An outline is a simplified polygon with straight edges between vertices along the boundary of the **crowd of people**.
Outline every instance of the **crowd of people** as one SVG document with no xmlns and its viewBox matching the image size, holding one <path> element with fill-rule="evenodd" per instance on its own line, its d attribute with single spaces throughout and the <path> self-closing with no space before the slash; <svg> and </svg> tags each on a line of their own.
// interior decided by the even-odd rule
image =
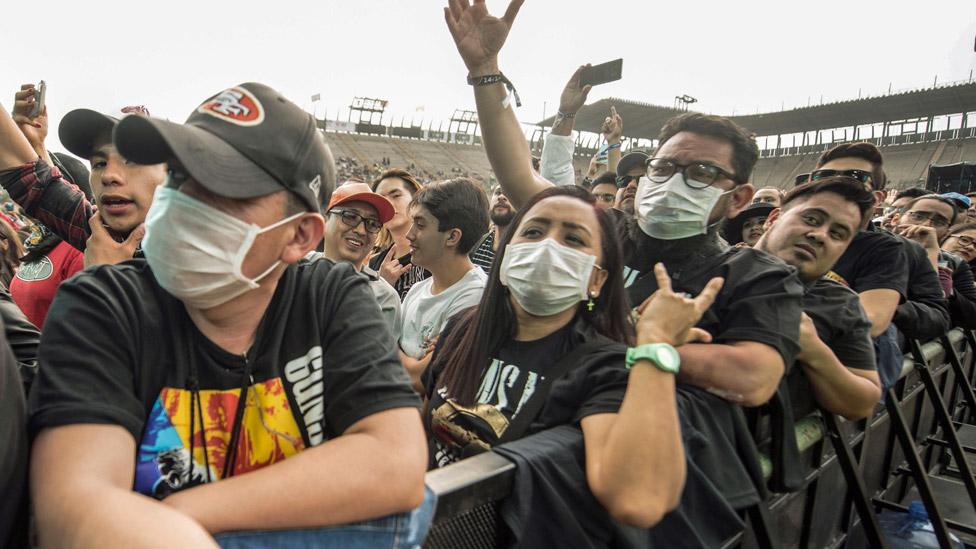
<svg viewBox="0 0 976 549">
<path fill-rule="evenodd" d="M 498 183 L 491 188 L 456 167 L 436 175 L 381 159 L 369 167 L 333 154 L 313 118 L 264 83 L 239 83 L 207 98 L 180 124 L 150 117 L 144 107 L 126 107 L 119 115 L 80 108 L 65 114 L 57 130 L 61 145 L 89 165 L 49 150 L 47 115 L 32 84 L 17 91 L 11 109 L 0 106 L 0 184 L 15 206 L 0 214 L 0 411 L 2 422 L 0 541 L 19 546 L 417 547 L 430 527 L 436 497 L 424 484 L 425 473 L 493 449 L 532 474 L 514 490 L 524 515 L 511 534 L 520 546 L 713 547 L 746 528 L 741 513 L 766 493 L 754 441 L 741 413 L 781 394 L 853 420 L 867 417 L 899 376 L 906 339 L 931 340 L 955 326 L 976 329 L 976 196 L 911 189 L 887 193 L 882 151 L 868 143 L 841 143 L 823 154 L 815 170 L 778 188 L 754 189 L 749 178 L 760 154 L 751 133 L 721 116 L 687 113 L 666 122 L 654 150 L 621 150 L 624 120 L 611 109 L 603 128 L 606 145 L 583 178 L 574 167 L 574 118 L 590 91 L 575 71 L 561 93 L 557 117 L 539 158 L 533 158 L 508 97 L 515 90 L 497 61 L 522 1 L 513 0 L 502 18 L 490 16 L 483 2 L 450 1 L 444 15 L 474 93 L 485 150 Z"/>
</svg>

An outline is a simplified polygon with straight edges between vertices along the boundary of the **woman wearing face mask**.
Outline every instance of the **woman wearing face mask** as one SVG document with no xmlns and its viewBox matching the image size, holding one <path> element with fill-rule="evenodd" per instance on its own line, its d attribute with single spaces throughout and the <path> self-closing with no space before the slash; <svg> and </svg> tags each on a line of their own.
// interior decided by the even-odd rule
<svg viewBox="0 0 976 549">
<path fill-rule="evenodd" d="M 503 238 L 480 306 L 458 314 L 445 330 L 424 379 L 427 400 L 425 419 L 431 444 L 432 466 L 440 467 L 504 442 L 559 425 L 579 425 L 585 445 L 586 483 L 593 495 L 617 520 L 644 527 L 651 526 L 678 503 L 685 477 L 685 461 L 675 401 L 675 379 L 680 360 L 674 347 L 689 341 L 710 339 L 707 333 L 693 327 L 712 301 L 723 281 L 715 278 L 695 300 L 673 293 L 663 265 L 655 267 L 661 289 L 640 306 L 635 336 L 628 323 L 622 276 L 622 257 L 609 216 L 597 208 L 592 194 L 572 186 L 551 188 L 539 193 L 517 214 Z"/>
</svg>

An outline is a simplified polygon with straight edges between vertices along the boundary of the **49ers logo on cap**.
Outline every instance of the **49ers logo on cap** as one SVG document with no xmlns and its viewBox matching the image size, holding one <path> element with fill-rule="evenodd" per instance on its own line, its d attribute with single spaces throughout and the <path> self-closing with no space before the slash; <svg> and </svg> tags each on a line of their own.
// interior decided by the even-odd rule
<svg viewBox="0 0 976 549">
<path fill-rule="evenodd" d="M 231 123 L 243 126 L 252 126 L 260 124 L 264 119 L 264 109 L 255 96 L 242 87 L 236 87 L 224 91 L 200 105 L 196 111 L 210 115 Z"/>
</svg>

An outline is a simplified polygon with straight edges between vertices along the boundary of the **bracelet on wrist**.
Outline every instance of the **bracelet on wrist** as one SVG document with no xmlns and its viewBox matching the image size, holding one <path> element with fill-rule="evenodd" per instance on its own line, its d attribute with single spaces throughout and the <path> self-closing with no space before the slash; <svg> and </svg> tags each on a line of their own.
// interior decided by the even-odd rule
<svg viewBox="0 0 976 549">
<path fill-rule="evenodd" d="M 557 118 L 560 119 L 571 119 L 575 118 L 576 114 L 575 112 L 571 113 L 561 112 L 563 111 L 557 111 Z"/>
<path fill-rule="evenodd" d="M 608 145 L 607 150 L 619 149 L 621 148 L 621 144 L 620 143 L 616 143 L 614 144 L 610 144 Z"/>
<path fill-rule="evenodd" d="M 474 86 L 486 86 L 501 83 L 504 85 L 514 99 L 517 107 L 521 107 L 521 102 L 513 84 L 509 79 L 500 73 L 478 76 L 474 76 L 468 75 L 467 80 L 467 84 Z M 510 100 L 507 97 L 503 104 L 507 107 Z"/>
</svg>

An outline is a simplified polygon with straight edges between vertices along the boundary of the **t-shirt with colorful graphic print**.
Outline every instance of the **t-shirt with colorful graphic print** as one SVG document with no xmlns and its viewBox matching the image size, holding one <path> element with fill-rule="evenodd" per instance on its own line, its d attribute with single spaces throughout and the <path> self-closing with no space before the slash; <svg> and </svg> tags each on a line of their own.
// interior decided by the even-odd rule
<svg viewBox="0 0 976 549">
<path fill-rule="evenodd" d="M 266 467 L 335 437 L 366 416 L 389 409 L 420 405 L 396 356 L 395 344 L 365 280 L 348 265 L 324 260 L 287 267 L 246 356 L 232 355 L 205 337 L 192 322 L 181 302 L 160 288 L 145 260 L 132 260 L 120 265 L 85 271 L 63 285 L 52 306 L 45 329 L 45 344 L 40 353 L 40 373 L 32 389 L 30 427 L 35 434 L 44 428 L 83 423 L 115 424 L 126 428 L 138 443 L 134 489 L 158 499 L 187 487 Z"/>
</svg>

